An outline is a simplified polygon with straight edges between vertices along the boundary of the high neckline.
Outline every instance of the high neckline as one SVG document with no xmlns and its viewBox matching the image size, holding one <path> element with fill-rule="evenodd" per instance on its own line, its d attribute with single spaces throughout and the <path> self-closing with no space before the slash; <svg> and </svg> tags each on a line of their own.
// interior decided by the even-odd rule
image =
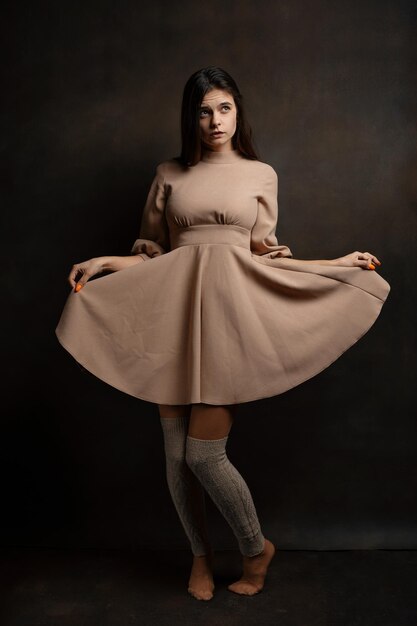
<svg viewBox="0 0 417 626">
<path fill-rule="evenodd" d="M 215 151 L 207 149 L 203 149 L 202 152 L 201 159 L 203 162 L 215 164 L 223 164 L 234 163 L 244 159 L 243 155 L 236 149 L 225 151 Z"/>
</svg>

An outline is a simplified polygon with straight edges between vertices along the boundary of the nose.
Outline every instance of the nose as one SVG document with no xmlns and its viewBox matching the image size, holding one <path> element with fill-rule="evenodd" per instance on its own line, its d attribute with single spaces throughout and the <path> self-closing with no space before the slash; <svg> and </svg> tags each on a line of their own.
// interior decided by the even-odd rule
<svg viewBox="0 0 417 626">
<path fill-rule="evenodd" d="M 217 113 L 214 113 L 212 117 L 211 127 L 217 127 L 219 123 L 219 118 Z"/>
</svg>

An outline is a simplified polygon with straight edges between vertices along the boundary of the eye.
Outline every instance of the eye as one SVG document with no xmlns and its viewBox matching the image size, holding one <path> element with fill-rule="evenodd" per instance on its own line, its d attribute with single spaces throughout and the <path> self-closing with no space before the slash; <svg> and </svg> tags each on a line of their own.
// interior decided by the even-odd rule
<svg viewBox="0 0 417 626">
<path fill-rule="evenodd" d="M 206 113 L 210 113 L 210 110 L 206 109 L 201 109 L 200 112 L 200 117 L 204 115 Z M 231 110 L 231 107 L 228 105 L 224 105 L 223 104 L 222 109 L 226 109 L 227 111 Z"/>
</svg>

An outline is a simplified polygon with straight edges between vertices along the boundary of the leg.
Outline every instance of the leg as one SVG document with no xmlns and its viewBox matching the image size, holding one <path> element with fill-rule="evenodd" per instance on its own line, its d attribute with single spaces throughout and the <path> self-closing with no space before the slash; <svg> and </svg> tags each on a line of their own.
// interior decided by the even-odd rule
<svg viewBox="0 0 417 626">
<path fill-rule="evenodd" d="M 165 405 L 159 404 L 158 407 L 160 418 L 175 418 L 179 416 L 185 416 L 190 417 L 192 405 Z"/>
<path fill-rule="evenodd" d="M 160 420 L 164 438 L 164 447 L 166 462 L 166 474 L 169 491 L 185 532 L 190 542 L 192 551 L 195 556 L 202 556 L 210 553 L 210 548 L 205 513 L 205 493 L 200 483 L 185 462 L 185 453 L 186 439 L 191 408 L 186 406 L 168 406 L 160 405 Z"/>
<path fill-rule="evenodd" d="M 275 552 L 273 544 L 263 536 L 253 501 L 248 486 L 238 471 L 231 463 L 226 454 L 226 444 L 233 421 L 236 407 L 223 406 L 193 405 L 186 445 L 186 461 L 231 527 L 238 541 L 240 550 L 243 556 L 243 577 L 228 588 L 232 591 L 250 596 L 262 589 L 268 566 Z"/>
<path fill-rule="evenodd" d="M 171 496 L 182 525 L 189 540 L 194 557 L 194 562 L 189 583 L 189 591 L 198 599 L 210 600 L 213 596 L 214 584 L 212 574 L 212 552 L 210 546 L 206 522 L 205 499 L 205 492 L 197 478 L 185 462 L 185 453 L 186 439 L 191 409 L 191 405 L 180 406 L 158 405 L 164 440 L 164 446 L 166 462 L 166 477 Z"/>
</svg>

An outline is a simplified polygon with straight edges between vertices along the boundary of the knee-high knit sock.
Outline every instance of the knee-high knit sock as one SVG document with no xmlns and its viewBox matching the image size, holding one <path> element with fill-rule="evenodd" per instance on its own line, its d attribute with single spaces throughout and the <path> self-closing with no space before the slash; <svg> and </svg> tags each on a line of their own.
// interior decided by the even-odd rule
<svg viewBox="0 0 417 626">
<path fill-rule="evenodd" d="M 176 418 L 160 418 L 164 439 L 164 446 L 166 462 L 166 476 L 170 494 L 183 527 L 191 545 L 192 552 L 196 557 L 210 553 L 210 544 L 206 522 L 205 491 L 195 475 L 187 465 L 185 459 L 186 440 L 188 429 L 188 417 L 184 416 Z"/>
<path fill-rule="evenodd" d="M 206 440 L 194 438 L 187 435 L 186 448 L 186 461 L 231 527 L 238 541 L 240 552 L 246 556 L 255 556 L 263 551 L 265 538 L 262 533 L 256 511 L 249 488 L 241 475 L 228 459 L 225 448 L 228 436 L 214 440 Z"/>
</svg>

